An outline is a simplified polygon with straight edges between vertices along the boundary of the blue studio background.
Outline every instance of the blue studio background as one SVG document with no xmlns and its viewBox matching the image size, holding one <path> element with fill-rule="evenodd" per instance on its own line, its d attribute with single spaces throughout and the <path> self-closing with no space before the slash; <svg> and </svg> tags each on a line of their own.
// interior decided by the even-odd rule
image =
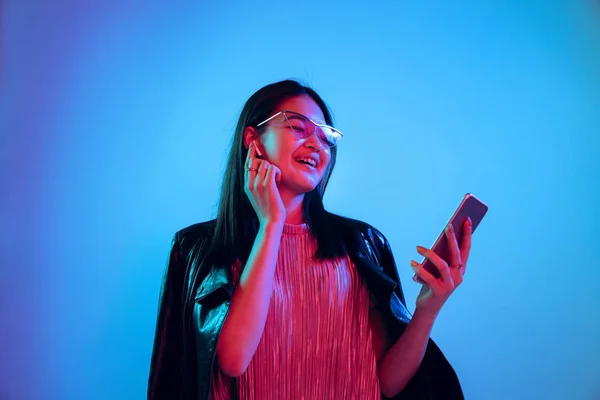
<svg viewBox="0 0 600 400">
<path fill-rule="evenodd" d="M 226 153 L 237 117 L 246 99 L 262 85 L 292 77 L 312 85 L 332 107 L 337 125 L 345 134 L 325 201 L 330 210 L 372 223 L 390 239 L 411 311 L 418 291 L 409 264 L 417 245 L 430 246 L 464 194 L 470 191 L 489 204 L 490 211 L 476 232 L 465 282 L 445 305 L 432 334 L 457 371 L 468 399 L 591 399 L 600 397 L 600 242 L 597 237 L 600 167 L 600 5 L 592 0 L 504 1 L 400 1 L 353 3 L 338 1 L 177 3 L 117 1 L 0 1 L 0 174 L 1 182 L 0 361 L 0 399 L 143 399 L 145 394 L 160 284 L 173 232 L 214 216 Z"/>
</svg>

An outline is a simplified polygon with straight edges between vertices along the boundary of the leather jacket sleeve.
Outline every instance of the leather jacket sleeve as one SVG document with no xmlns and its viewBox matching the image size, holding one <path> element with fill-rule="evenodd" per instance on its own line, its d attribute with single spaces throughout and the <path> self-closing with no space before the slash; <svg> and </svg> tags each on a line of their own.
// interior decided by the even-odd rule
<svg viewBox="0 0 600 400">
<path fill-rule="evenodd" d="M 383 234 L 379 233 L 381 235 L 380 240 L 382 241 L 381 264 L 383 268 L 385 273 L 393 279 L 397 284 L 395 291 L 396 294 L 402 305 L 398 305 L 397 304 L 398 308 L 402 308 L 402 313 L 410 315 L 406 303 L 396 263 L 391 248 L 390 244 L 387 239 Z M 392 303 L 391 306 L 396 305 Z"/>
<path fill-rule="evenodd" d="M 464 398 L 460 382 L 453 368 L 435 342 L 430 338 L 424 357 L 419 368 L 407 385 L 399 394 L 393 397 L 394 400 L 411 399 L 426 399 L 463 400 Z M 396 293 L 405 308 L 406 304 L 401 287 L 398 273 L 390 245 L 386 238 L 382 234 L 380 238 L 383 243 L 381 254 L 381 262 L 385 272 L 398 282 Z M 401 324 L 400 331 L 403 332 L 406 326 Z"/>
<path fill-rule="evenodd" d="M 173 238 L 169 259 L 164 274 L 159 299 L 158 312 L 148 385 L 147 398 L 152 400 L 165 399 L 179 399 L 182 391 L 183 381 L 182 369 L 183 357 L 183 342 L 182 305 L 184 281 L 184 266 L 182 262 L 179 247 L 178 233 Z"/>
</svg>

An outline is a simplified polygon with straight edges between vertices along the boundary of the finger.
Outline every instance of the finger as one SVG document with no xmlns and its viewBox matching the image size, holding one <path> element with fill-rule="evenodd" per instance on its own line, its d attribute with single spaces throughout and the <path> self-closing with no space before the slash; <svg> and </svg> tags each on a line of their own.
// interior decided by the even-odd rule
<svg viewBox="0 0 600 400">
<path fill-rule="evenodd" d="M 451 268 L 451 273 L 455 288 L 459 286 L 463 281 L 463 269 L 461 268 Z"/>
<path fill-rule="evenodd" d="M 245 163 L 246 168 L 252 168 L 252 160 L 254 160 L 256 151 L 255 148 L 255 144 L 254 140 L 250 142 Z"/>
<path fill-rule="evenodd" d="M 247 156 L 247 160 L 255 157 L 256 150 L 255 149 L 255 143 L 253 139 L 249 144 Z"/>
<path fill-rule="evenodd" d="M 472 222 L 470 218 L 467 218 L 463 226 L 464 227 L 461 242 L 461 248 L 460 250 L 462 263 L 466 270 L 466 266 L 470 252 L 471 247 L 472 233 Z M 462 274 L 464 275 L 465 270 Z"/>
<path fill-rule="evenodd" d="M 281 170 L 273 164 L 267 162 L 268 168 L 268 169 L 265 176 L 265 184 L 271 182 L 271 179 L 275 179 L 274 180 L 277 186 L 278 185 L 280 181 L 281 177 Z M 270 174 L 274 175 L 271 177 L 268 175 Z"/>
<path fill-rule="evenodd" d="M 266 171 L 266 167 L 262 161 L 254 159 L 253 162 L 253 166 L 250 172 L 254 178 L 252 187 L 254 191 L 259 190 L 263 187 L 264 178 Z"/>
<path fill-rule="evenodd" d="M 252 157 L 254 153 L 254 141 L 252 141 L 249 146 L 248 154 L 245 165 L 245 176 L 246 186 L 252 191 L 255 187 L 255 183 L 259 165 L 260 165 L 260 161 L 257 162 L 255 158 Z"/>
<path fill-rule="evenodd" d="M 245 168 L 245 184 L 246 188 L 250 191 L 253 191 L 255 188 L 257 172 L 258 172 L 257 168 L 248 167 L 250 168 Z"/>
<path fill-rule="evenodd" d="M 450 222 L 445 229 L 445 235 L 446 235 L 449 252 L 449 258 L 450 268 L 457 267 L 462 263 L 461 258 L 460 250 L 458 244 L 454 231 L 453 225 Z"/>
<path fill-rule="evenodd" d="M 438 270 L 443 281 L 447 283 L 452 285 L 453 283 L 450 273 L 448 265 L 442 258 L 433 251 L 429 249 L 419 246 L 417 246 L 417 252 L 423 256 L 431 261 Z"/>
<path fill-rule="evenodd" d="M 275 166 L 271 164 L 269 164 L 269 165 L 267 168 L 264 179 L 264 184 L 265 186 L 275 181 Z"/>
<path fill-rule="evenodd" d="M 410 263 L 413 270 L 418 277 L 423 283 L 427 285 L 437 294 L 443 291 L 443 287 L 439 281 L 439 280 L 434 277 L 431 273 L 424 268 L 422 268 L 422 264 L 419 264 L 415 261 L 411 259 Z"/>
<path fill-rule="evenodd" d="M 460 266 L 455 266 L 457 267 L 450 267 L 450 272 L 454 283 L 454 287 L 458 287 L 463 281 L 464 267 Z"/>
</svg>

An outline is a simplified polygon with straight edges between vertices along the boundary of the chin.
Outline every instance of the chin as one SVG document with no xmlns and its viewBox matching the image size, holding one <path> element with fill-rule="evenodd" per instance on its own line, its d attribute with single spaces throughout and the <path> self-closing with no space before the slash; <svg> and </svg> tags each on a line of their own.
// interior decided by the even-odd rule
<svg viewBox="0 0 600 400">
<path fill-rule="evenodd" d="M 308 193 L 312 191 L 318 186 L 319 182 L 315 182 L 311 180 L 305 179 L 301 179 L 303 180 L 294 180 L 293 182 L 289 182 L 287 186 L 293 191 L 297 193 L 302 194 Z"/>
<path fill-rule="evenodd" d="M 297 173 L 290 176 L 286 186 L 288 186 L 293 192 L 301 194 L 302 193 L 304 194 L 313 191 L 319 184 L 321 182 L 322 176 L 321 174 L 307 175 L 303 173 Z"/>
<path fill-rule="evenodd" d="M 305 194 L 310 192 L 314 190 L 317 186 L 318 185 L 293 185 L 293 189 L 295 192 Z"/>
</svg>

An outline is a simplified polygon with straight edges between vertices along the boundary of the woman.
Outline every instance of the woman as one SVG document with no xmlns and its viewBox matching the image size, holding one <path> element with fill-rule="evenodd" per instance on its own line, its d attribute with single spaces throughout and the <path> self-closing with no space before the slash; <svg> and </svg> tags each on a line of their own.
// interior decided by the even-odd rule
<svg viewBox="0 0 600 400">
<path fill-rule="evenodd" d="M 463 398 L 461 387 L 451 366 L 428 335 L 443 304 L 462 280 L 470 246 L 470 221 L 465 221 L 465 236 L 460 250 L 451 228 L 446 232 L 451 245 L 451 259 L 448 263 L 428 249 L 417 247 L 419 253 L 434 262 L 442 275 L 437 279 L 411 260 L 415 274 L 424 282 L 412 317 L 407 310 L 390 246 L 384 236 L 369 224 L 332 214 L 324 209 L 322 199 L 336 161 L 337 146 L 343 134 L 333 127 L 331 115 L 325 103 L 315 91 L 289 79 L 261 88 L 247 101 L 238 122 L 226 170 L 217 218 L 212 221 L 193 225 L 176 233 L 162 287 L 148 389 L 149 399 L 298 399 Z"/>
</svg>

